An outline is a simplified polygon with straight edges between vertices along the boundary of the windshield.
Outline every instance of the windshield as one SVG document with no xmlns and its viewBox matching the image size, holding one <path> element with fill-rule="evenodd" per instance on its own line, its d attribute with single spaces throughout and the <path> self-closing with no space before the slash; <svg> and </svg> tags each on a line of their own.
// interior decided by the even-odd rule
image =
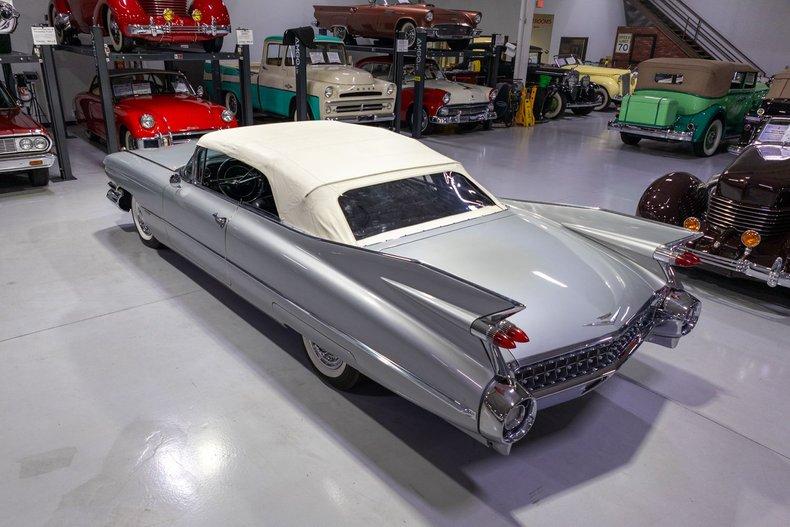
<svg viewBox="0 0 790 527">
<path fill-rule="evenodd" d="M 444 74 L 435 62 L 427 62 L 425 69 L 425 80 L 444 80 L 445 78 Z M 404 64 L 404 83 L 413 83 L 415 80 L 415 74 L 416 66 L 413 64 Z"/>
<path fill-rule="evenodd" d="M 582 63 L 574 56 L 568 56 L 566 57 L 556 57 L 555 62 L 556 66 L 561 67 L 567 65 L 578 65 Z"/>
<path fill-rule="evenodd" d="M 7 90 L 3 84 L 0 84 L 0 109 L 12 109 L 19 108 L 15 100 Z"/>
<path fill-rule="evenodd" d="M 112 76 L 111 80 L 114 98 L 119 99 L 138 96 L 161 95 L 173 95 L 177 94 L 186 95 L 194 95 L 195 93 L 189 82 L 184 75 L 175 73 L 155 72 L 151 73 L 140 73 Z"/>
<path fill-rule="evenodd" d="M 307 48 L 307 57 L 309 65 L 347 65 L 345 48 L 342 44 L 334 43 L 315 43 L 315 48 Z M 294 66 L 293 50 L 293 46 L 288 46 L 288 55 L 286 59 L 286 66 Z"/>
<path fill-rule="evenodd" d="M 466 177 L 456 172 L 443 172 L 382 183 L 344 192 L 338 199 L 341 208 L 356 239 L 360 240 L 391 231 L 476 210 L 496 204 Z"/>
</svg>

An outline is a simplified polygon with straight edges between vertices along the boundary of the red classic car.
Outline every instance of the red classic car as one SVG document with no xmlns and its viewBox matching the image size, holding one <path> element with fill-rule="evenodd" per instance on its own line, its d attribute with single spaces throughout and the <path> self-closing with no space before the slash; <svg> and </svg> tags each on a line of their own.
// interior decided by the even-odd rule
<svg viewBox="0 0 790 527">
<path fill-rule="evenodd" d="M 43 186 L 49 183 L 49 168 L 54 164 L 55 156 L 50 153 L 53 143 L 49 135 L 41 125 L 22 111 L 14 97 L 9 93 L 4 84 L 0 82 L 0 174 L 27 172 L 31 185 L 36 186 Z"/>
<path fill-rule="evenodd" d="M 456 82 L 447 79 L 435 61 L 427 60 L 426 66 L 423 102 L 422 133 L 428 133 L 432 126 L 458 124 L 464 127 L 472 127 L 482 123 L 488 123 L 497 118 L 493 103 L 497 95 L 497 90 L 487 87 Z M 414 83 L 414 59 L 407 58 L 404 67 L 401 113 L 401 120 L 412 125 L 413 107 L 415 94 Z M 373 76 L 394 82 L 392 71 L 392 60 L 390 56 L 368 57 L 359 61 L 355 66 L 370 72 Z"/>
<path fill-rule="evenodd" d="M 115 70 L 111 74 L 117 132 L 122 147 L 131 150 L 138 148 L 154 148 L 195 139 L 210 131 L 236 127 L 237 123 L 234 114 L 222 106 L 201 99 L 182 73 L 153 70 Z M 75 99 L 75 114 L 78 122 L 85 124 L 89 135 L 106 140 L 107 134 L 102 108 L 99 80 L 94 78 L 89 91 L 77 95 Z"/>
<path fill-rule="evenodd" d="M 135 41 L 143 41 L 151 43 L 182 44 L 200 42 L 208 52 L 220 51 L 225 36 L 230 33 L 230 18 L 223 0 L 50 0 L 49 11 L 50 24 L 55 27 L 60 44 L 74 43 L 77 33 L 88 33 L 93 26 L 100 26 L 110 38 L 114 52 L 128 51 L 135 46 Z"/>
<path fill-rule="evenodd" d="M 332 6 L 314 5 L 315 24 L 330 31 L 339 38 L 349 41 L 357 37 L 392 40 L 397 30 L 405 33 L 411 48 L 416 43 L 416 28 L 425 28 L 430 39 L 447 41 L 450 49 L 459 50 L 467 48 L 471 39 L 481 33 L 477 27 L 482 19 L 482 13 L 475 11 L 443 9 L 420 0 L 370 0 L 368 4 L 353 6 Z"/>
</svg>

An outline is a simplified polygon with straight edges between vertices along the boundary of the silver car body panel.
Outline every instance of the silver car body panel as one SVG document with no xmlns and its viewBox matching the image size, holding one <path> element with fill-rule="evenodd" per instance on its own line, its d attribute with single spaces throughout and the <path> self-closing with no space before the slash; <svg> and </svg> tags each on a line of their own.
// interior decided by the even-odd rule
<svg viewBox="0 0 790 527">
<path fill-rule="evenodd" d="M 184 144 L 161 149 L 118 153 L 107 157 L 105 163 L 116 204 L 128 192 L 141 205 L 143 218 L 158 239 L 180 253 L 274 319 L 294 329 L 386 387 L 435 414 L 479 440 L 493 444 L 481 434 L 479 417 L 483 395 L 498 371 L 483 338 L 472 331 L 472 324 L 502 312 L 529 334 L 531 341 L 500 357 L 514 368 L 549 356 L 570 346 L 615 332 L 667 284 L 668 278 L 652 257 L 664 245 L 688 237 L 688 231 L 627 216 L 590 209 L 510 200 L 506 211 L 423 232 L 364 249 L 320 239 L 281 223 L 277 218 L 235 202 L 204 187 L 171 177 L 189 162 L 196 145 Z M 584 394 L 587 387 L 579 385 L 552 398 L 556 402 Z"/>
</svg>

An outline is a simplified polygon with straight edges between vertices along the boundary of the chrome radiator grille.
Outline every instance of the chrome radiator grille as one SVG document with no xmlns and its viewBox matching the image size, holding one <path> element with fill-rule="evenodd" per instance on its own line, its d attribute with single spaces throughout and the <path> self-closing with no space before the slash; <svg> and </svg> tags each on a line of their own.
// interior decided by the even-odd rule
<svg viewBox="0 0 790 527">
<path fill-rule="evenodd" d="M 622 94 L 624 96 L 630 94 L 630 87 L 631 89 L 630 81 L 631 79 L 630 74 L 623 74 L 620 78 Z"/>
<path fill-rule="evenodd" d="M 175 15 L 180 16 L 187 16 L 187 11 L 189 0 L 139 0 L 142 7 L 149 15 L 156 16 L 161 16 L 164 12 L 165 9 L 172 9 Z"/>
<path fill-rule="evenodd" d="M 756 230 L 762 235 L 772 235 L 790 232 L 790 209 L 779 210 L 744 204 L 714 195 L 710 197 L 706 220 L 711 225 L 722 229 L 731 228 L 741 231 L 752 229 Z"/>
<path fill-rule="evenodd" d="M 14 153 L 17 151 L 16 147 L 16 143 L 15 139 L 11 138 L 4 138 L 0 140 L 0 154 Z"/>
<path fill-rule="evenodd" d="M 487 111 L 488 107 L 488 102 L 481 104 L 448 105 L 448 109 L 450 110 L 451 115 L 478 115 Z"/>
<path fill-rule="evenodd" d="M 515 375 L 525 388 L 531 391 L 539 391 L 559 385 L 572 382 L 576 378 L 586 376 L 605 369 L 615 364 L 622 359 L 633 349 L 630 345 L 636 338 L 641 342 L 648 334 L 652 328 L 654 322 L 655 308 L 649 307 L 638 315 L 625 327 L 611 339 L 533 364 L 520 368 Z"/>
</svg>

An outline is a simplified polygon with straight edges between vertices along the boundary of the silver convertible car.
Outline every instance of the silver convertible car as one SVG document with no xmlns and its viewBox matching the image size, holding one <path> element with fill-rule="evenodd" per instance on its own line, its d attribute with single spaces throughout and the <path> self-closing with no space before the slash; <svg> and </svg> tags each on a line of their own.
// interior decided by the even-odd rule
<svg viewBox="0 0 790 527">
<path fill-rule="evenodd" d="M 362 373 L 504 454 L 532 428 L 537 410 L 582 396 L 609 378 L 645 340 L 671 348 L 697 324 L 700 302 L 682 289 L 673 268 L 699 263 L 683 246 L 698 234 L 685 229 L 591 208 L 499 199 L 490 194 L 456 162 L 411 139 L 386 130 L 325 121 L 254 126 L 208 133 L 195 144 L 117 153 L 106 157 L 105 167 L 110 180 L 109 198 L 132 215 L 140 239 L 150 247 L 166 246 L 177 251 L 272 318 L 303 335 L 306 352 L 318 375 L 339 389 L 350 389 Z"/>
</svg>

